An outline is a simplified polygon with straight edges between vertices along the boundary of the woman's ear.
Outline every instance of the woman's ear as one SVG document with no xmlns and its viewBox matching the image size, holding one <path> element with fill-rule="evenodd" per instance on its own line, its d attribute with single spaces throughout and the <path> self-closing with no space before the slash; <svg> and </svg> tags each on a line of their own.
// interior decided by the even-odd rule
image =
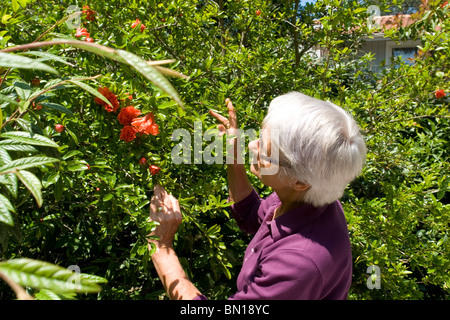
<svg viewBox="0 0 450 320">
<path fill-rule="evenodd" d="M 310 187 L 310 185 L 303 183 L 299 181 L 295 181 L 294 185 L 294 189 L 297 191 L 305 191 L 309 189 Z"/>
</svg>

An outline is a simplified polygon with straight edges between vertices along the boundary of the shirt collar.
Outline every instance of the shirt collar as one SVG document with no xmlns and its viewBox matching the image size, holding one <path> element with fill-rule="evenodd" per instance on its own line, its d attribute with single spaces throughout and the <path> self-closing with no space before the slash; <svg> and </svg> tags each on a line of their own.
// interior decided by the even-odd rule
<svg viewBox="0 0 450 320">
<path fill-rule="evenodd" d="M 275 210 L 281 203 L 281 202 L 277 194 L 270 208 L 270 212 L 267 216 L 266 223 L 269 225 L 273 240 L 276 241 L 289 235 L 299 232 L 302 228 L 310 223 L 320 216 L 328 206 L 316 207 L 309 204 L 303 203 L 296 207 L 288 211 L 279 217 L 273 220 L 272 219 Z"/>
</svg>

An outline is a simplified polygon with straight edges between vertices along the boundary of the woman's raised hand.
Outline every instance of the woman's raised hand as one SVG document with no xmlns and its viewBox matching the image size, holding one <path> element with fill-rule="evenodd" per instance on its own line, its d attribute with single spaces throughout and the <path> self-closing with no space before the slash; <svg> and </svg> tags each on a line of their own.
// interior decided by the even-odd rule
<svg viewBox="0 0 450 320">
<path fill-rule="evenodd" d="M 235 111 L 232 103 L 230 99 L 228 98 L 224 101 L 227 105 L 229 118 L 227 118 L 223 116 L 212 110 L 209 110 L 209 113 L 215 118 L 221 122 L 222 123 L 218 125 L 219 132 L 219 136 L 221 136 L 226 133 L 232 135 L 236 133 L 237 127 L 237 119 Z"/>
</svg>

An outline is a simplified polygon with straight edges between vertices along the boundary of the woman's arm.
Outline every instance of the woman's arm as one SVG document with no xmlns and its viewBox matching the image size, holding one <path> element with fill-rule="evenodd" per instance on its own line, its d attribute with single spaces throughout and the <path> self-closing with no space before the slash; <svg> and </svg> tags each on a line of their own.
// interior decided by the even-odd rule
<svg viewBox="0 0 450 320">
<path fill-rule="evenodd" d="M 242 161 L 238 161 L 242 155 L 237 152 L 237 139 L 232 137 L 227 144 L 234 148 L 233 156 L 234 156 L 233 162 L 227 159 L 227 172 L 229 188 L 229 194 L 230 200 L 236 203 L 244 199 L 252 192 L 253 188 L 251 185 L 247 176 L 245 167 Z M 221 136 L 226 133 L 229 135 L 236 135 L 238 132 L 237 117 L 232 103 L 230 99 L 226 99 L 229 117 L 229 119 L 211 110 L 209 111 L 211 115 L 221 122 L 218 128 Z"/>
<path fill-rule="evenodd" d="M 201 294 L 188 278 L 182 267 L 176 254 L 173 248 L 173 238 L 182 220 L 182 217 L 178 201 L 173 196 L 168 194 L 161 186 L 157 185 L 154 189 L 154 195 L 151 200 L 150 207 L 150 221 L 157 221 L 159 224 L 153 232 L 148 236 L 156 236 L 160 239 L 149 239 L 149 250 L 151 250 L 151 242 L 156 246 L 156 250 L 151 257 L 153 263 L 161 281 L 170 298 L 174 300 L 191 300 Z"/>
<path fill-rule="evenodd" d="M 171 300 L 191 300 L 193 299 L 201 294 L 189 279 L 184 271 L 174 250 L 171 246 L 166 248 L 158 248 L 151 258 L 161 281 Z"/>
</svg>

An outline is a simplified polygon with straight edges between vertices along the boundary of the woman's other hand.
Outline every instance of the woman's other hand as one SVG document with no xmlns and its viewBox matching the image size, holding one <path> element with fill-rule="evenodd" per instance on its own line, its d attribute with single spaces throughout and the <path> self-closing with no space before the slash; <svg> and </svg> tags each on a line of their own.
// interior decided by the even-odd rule
<svg viewBox="0 0 450 320">
<path fill-rule="evenodd" d="M 153 239 L 149 239 L 149 241 L 155 244 L 157 248 L 172 247 L 174 235 L 175 235 L 182 220 L 182 217 L 178 200 L 167 192 L 162 186 L 156 185 L 154 188 L 154 195 L 151 200 L 150 207 L 150 216 L 148 220 L 158 222 L 159 224 L 153 232 L 148 236 L 157 236 L 160 240 Z"/>
</svg>

